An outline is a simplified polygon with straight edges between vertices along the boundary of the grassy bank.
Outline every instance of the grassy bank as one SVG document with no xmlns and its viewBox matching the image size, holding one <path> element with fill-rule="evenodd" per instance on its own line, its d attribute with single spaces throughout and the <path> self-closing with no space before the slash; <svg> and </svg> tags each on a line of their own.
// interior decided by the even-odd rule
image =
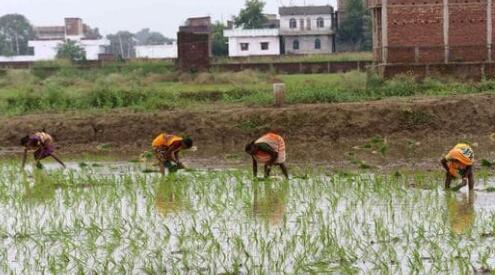
<svg viewBox="0 0 495 275">
<path fill-rule="evenodd" d="M 31 70 L 11 70 L 0 76 L 0 114 L 12 115 L 45 112 L 60 112 L 72 110 L 90 110 L 97 109 L 130 108 L 137 110 L 152 110 L 182 108 L 194 108 L 212 103 L 233 104 L 244 104 L 248 106 L 266 106 L 272 104 L 272 83 L 283 82 L 287 85 L 286 99 L 289 104 L 304 103 L 327 103 L 361 101 L 382 99 L 388 97 L 396 97 L 430 95 L 451 95 L 492 91 L 495 87 L 495 81 L 485 81 L 480 83 L 458 82 L 452 80 L 444 81 L 429 79 L 418 83 L 411 77 L 403 76 L 385 82 L 376 77 L 367 77 L 366 73 L 355 72 L 331 75 L 275 75 L 250 71 L 235 73 L 210 73 L 188 74 L 177 72 L 158 63 L 136 64 L 123 66 L 109 66 L 101 69 L 85 70 L 76 69 L 70 66 L 63 66 L 59 71 L 49 72 L 35 68 Z"/>
</svg>

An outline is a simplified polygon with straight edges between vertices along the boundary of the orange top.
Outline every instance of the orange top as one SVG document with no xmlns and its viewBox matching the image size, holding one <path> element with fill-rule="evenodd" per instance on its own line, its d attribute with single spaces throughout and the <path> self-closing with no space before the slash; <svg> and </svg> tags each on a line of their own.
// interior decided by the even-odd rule
<svg viewBox="0 0 495 275">
<path fill-rule="evenodd" d="M 280 136 L 276 134 L 272 133 L 268 133 L 263 136 L 254 142 L 257 144 L 264 143 L 269 145 L 272 150 L 278 153 L 278 157 L 275 163 L 280 164 L 286 162 L 286 154 L 285 143 L 284 139 Z M 258 149 L 254 156 L 256 160 L 263 163 L 268 163 L 271 159 L 271 155 Z"/>
<path fill-rule="evenodd" d="M 461 174 L 460 172 L 470 166 L 474 164 L 474 153 L 472 149 L 469 145 L 460 143 L 456 145 L 445 157 L 448 162 L 449 172 L 452 176 L 457 177 Z"/>
<path fill-rule="evenodd" d="M 164 134 L 160 134 L 154 139 L 152 143 L 152 147 L 156 148 L 163 147 L 167 147 L 171 146 L 174 142 L 181 141 L 183 140 L 183 138 L 175 135 Z"/>
</svg>

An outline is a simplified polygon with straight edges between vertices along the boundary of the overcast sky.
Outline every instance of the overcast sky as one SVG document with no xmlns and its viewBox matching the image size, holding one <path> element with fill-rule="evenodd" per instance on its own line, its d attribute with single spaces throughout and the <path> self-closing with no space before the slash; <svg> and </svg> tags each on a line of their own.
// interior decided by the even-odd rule
<svg viewBox="0 0 495 275">
<path fill-rule="evenodd" d="M 46 25 L 63 25 L 63 17 L 81 17 L 84 22 L 92 27 L 98 27 L 102 34 L 114 33 L 119 30 L 127 30 L 136 32 L 143 28 L 147 27 L 160 32 L 169 37 L 175 38 L 178 27 L 188 17 L 210 15 L 215 20 L 227 19 L 232 15 L 237 14 L 244 5 L 245 0 L 121 0 L 0 0 L 0 16 L 7 13 L 19 13 L 25 15 L 33 25 L 41 26 Z M 278 6 L 292 4 L 296 5 L 310 4 L 314 5 L 329 4 L 336 8 L 336 0 L 266 0 L 267 4 L 265 9 L 265 13 L 278 13 Z"/>
</svg>

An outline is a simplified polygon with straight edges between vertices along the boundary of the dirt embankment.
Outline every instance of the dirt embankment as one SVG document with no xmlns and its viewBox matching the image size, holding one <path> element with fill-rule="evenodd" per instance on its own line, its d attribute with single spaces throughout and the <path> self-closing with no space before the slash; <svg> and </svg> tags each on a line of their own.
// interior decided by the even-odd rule
<svg viewBox="0 0 495 275">
<path fill-rule="evenodd" d="M 482 94 L 450 97 L 391 99 L 380 101 L 358 103 L 294 105 L 283 108 L 258 108 L 211 106 L 211 110 L 186 111 L 180 110 L 139 113 L 121 110 L 94 114 L 82 114 L 74 113 L 31 115 L 12 118 L 0 118 L 0 146 L 5 147 L 16 146 L 20 137 L 38 129 L 46 128 L 55 137 L 62 152 L 92 151 L 102 144 L 110 144 L 115 152 L 138 152 L 147 149 L 154 136 L 163 131 L 191 135 L 199 148 L 198 156 L 216 156 L 222 158 L 243 159 L 242 150 L 246 142 L 269 130 L 274 130 L 286 137 L 290 160 L 301 163 L 318 162 L 339 166 L 358 165 L 363 160 L 374 166 L 400 166 L 436 160 L 457 141 L 465 140 L 475 143 L 478 158 L 492 158 L 495 145 L 490 136 L 495 130 L 495 95 Z M 373 137 L 385 138 L 382 145 L 369 142 Z"/>
</svg>

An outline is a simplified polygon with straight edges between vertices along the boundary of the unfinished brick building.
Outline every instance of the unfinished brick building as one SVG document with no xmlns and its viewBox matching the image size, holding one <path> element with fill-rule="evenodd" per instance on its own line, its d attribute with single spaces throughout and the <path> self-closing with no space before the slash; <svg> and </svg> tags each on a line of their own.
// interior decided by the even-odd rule
<svg viewBox="0 0 495 275">
<path fill-rule="evenodd" d="M 386 77 L 402 73 L 410 72 L 419 76 L 438 74 L 454 75 L 469 78 L 494 77 L 492 62 L 495 58 L 493 45 L 494 23 L 492 19 L 495 12 L 492 0 L 368 0 L 368 5 L 371 9 L 373 24 L 373 42 L 374 60 L 379 73 Z"/>
<path fill-rule="evenodd" d="M 180 27 L 177 37 L 178 37 L 178 66 L 181 71 L 194 72 L 210 70 L 210 59 L 212 51 L 211 43 L 211 21 L 210 17 L 199 17 L 197 18 L 191 18 L 187 19 L 185 25 Z"/>
</svg>

